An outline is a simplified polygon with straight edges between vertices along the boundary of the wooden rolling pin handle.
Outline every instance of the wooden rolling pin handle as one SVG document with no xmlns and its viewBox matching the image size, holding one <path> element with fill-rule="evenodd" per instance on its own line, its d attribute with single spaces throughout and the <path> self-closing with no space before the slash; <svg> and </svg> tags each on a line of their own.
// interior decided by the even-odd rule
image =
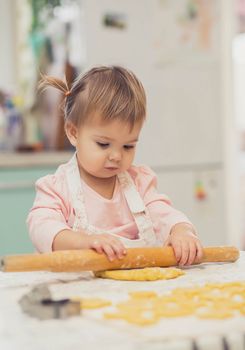
<svg viewBox="0 0 245 350">
<path fill-rule="evenodd" d="M 92 250 L 57 251 L 52 253 L 19 255 L 13 256 L 8 256 L 0 258 L 0 269 L 5 272 L 32 271 L 44 270 L 60 272 L 89 271 L 95 271 L 119 269 L 141 268 L 148 267 L 161 267 L 176 266 L 177 264 L 175 256 L 172 247 L 163 247 L 161 248 L 129 248 L 125 257 L 120 260 L 109 261 L 105 254 L 99 254 Z M 204 249 L 204 256 L 202 262 L 232 262 L 237 260 L 239 256 L 239 252 L 237 248 L 233 247 L 208 247 Z"/>
<path fill-rule="evenodd" d="M 203 263 L 212 262 L 233 262 L 237 260 L 239 258 L 240 254 L 239 250 L 235 247 L 231 246 L 221 246 L 219 247 L 208 247 L 204 248 L 204 253 L 203 258 L 201 262 Z"/>
</svg>

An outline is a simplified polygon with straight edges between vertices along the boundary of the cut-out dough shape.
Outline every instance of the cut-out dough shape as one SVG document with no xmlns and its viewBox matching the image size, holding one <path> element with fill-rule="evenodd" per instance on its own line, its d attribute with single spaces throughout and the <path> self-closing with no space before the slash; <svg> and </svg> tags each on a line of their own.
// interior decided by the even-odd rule
<svg viewBox="0 0 245 350">
<path fill-rule="evenodd" d="M 131 299 L 117 304 L 115 312 L 108 312 L 103 315 L 107 319 L 121 319 L 134 324 L 142 326 L 150 325 L 158 322 L 160 318 L 180 317 L 192 315 L 204 319 L 223 319 L 232 317 L 240 314 L 245 315 L 245 282 L 230 282 L 226 283 L 219 283 L 207 284 L 201 287 L 187 288 L 177 288 L 172 290 L 170 294 L 159 296 L 153 291 L 138 291 L 130 293 Z"/>
<path fill-rule="evenodd" d="M 169 279 L 173 279 L 185 274 L 182 270 L 175 268 L 165 268 L 154 267 L 150 268 L 135 269 L 125 270 L 115 270 L 103 271 L 95 272 L 95 276 L 97 277 L 111 279 L 119 280 L 136 281 L 151 281 Z"/>
<path fill-rule="evenodd" d="M 176 288 L 172 290 L 170 294 L 159 295 L 154 291 L 134 291 L 129 293 L 130 297 L 128 300 L 119 303 L 115 305 L 114 311 L 104 313 L 104 318 L 112 320 L 118 319 L 140 326 L 146 326 L 155 324 L 162 318 L 168 318 L 190 316 L 195 316 L 202 319 L 226 319 L 234 316 L 245 315 L 245 281 L 239 282 L 213 283 L 198 287 L 186 288 Z M 73 300 L 80 300 L 82 309 L 94 309 L 113 305 L 110 301 L 99 298 L 73 298 Z"/>
</svg>

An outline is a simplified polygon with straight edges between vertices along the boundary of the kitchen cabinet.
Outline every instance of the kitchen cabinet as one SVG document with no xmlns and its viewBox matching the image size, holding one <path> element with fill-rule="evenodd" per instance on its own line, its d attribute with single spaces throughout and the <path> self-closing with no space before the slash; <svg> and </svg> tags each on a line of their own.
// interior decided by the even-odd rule
<svg viewBox="0 0 245 350">
<path fill-rule="evenodd" d="M 58 165 L 67 161 L 70 157 L 70 153 L 66 152 L 63 156 L 54 154 L 46 154 L 21 156 L 7 155 L 0 155 L 0 241 L 0 255 L 29 253 L 34 252 L 34 248 L 30 240 L 26 224 L 26 219 L 33 202 L 35 195 L 35 181 L 39 178 L 48 174 L 54 173 Z"/>
<path fill-rule="evenodd" d="M 54 171 L 54 168 L 31 168 L 27 169 L 6 170 L 1 170 L 0 175 L 0 206 L 1 210 L 0 231 L 0 254 L 12 254 L 33 252 L 34 249 L 28 235 L 27 227 L 25 221 L 30 208 L 31 208 L 35 195 L 35 187 L 34 189 L 35 182 L 38 178 Z"/>
</svg>

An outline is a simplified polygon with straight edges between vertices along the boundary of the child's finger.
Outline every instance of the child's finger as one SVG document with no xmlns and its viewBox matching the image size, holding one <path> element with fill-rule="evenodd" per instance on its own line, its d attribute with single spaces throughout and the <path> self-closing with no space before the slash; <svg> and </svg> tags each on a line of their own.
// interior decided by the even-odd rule
<svg viewBox="0 0 245 350">
<path fill-rule="evenodd" d="M 118 240 L 117 240 L 110 242 L 112 243 L 112 247 L 115 253 L 119 259 L 122 259 L 125 253 L 124 254 L 124 250 L 126 252 L 125 248 L 122 243 Z"/>
<path fill-rule="evenodd" d="M 165 242 L 164 241 L 163 247 L 170 246 L 171 246 L 171 242 L 169 237 Z"/>
<path fill-rule="evenodd" d="M 190 242 L 189 245 L 189 255 L 188 259 L 186 263 L 186 265 L 190 265 L 193 264 L 193 263 L 195 260 L 197 252 L 197 248 L 195 243 L 194 242 Z"/>
<path fill-rule="evenodd" d="M 93 242 L 92 240 L 91 247 L 91 248 L 95 250 L 97 253 L 102 254 L 103 252 L 103 250 L 101 244 L 98 240 L 94 240 Z"/>
<path fill-rule="evenodd" d="M 125 250 L 125 246 L 123 244 L 119 239 L 115 238 L 111 239 L 113 240 L 109 240 L 121 247 L 122 250 Z"/>
<path fill-rule="evenodd" d="M 182 251 L 180 242 L 177 242 L 172 244 L 175 256 L 177 262 L 178 264 L 180 260 L 182 255 Z"/>
<path fill-rule="evenodd" d="M 198 241 L 197 240 L 196 245 L 197 250 L 195 262 L 198 263 L 200 263 L 203 257 L 203 248 L 200 242 Z"/>
<path fill-rule="evenodd" d="M 112 243 L 114 248 L 115 246 L 115 249 L 113 249 L 120 260 L 121 257 L 122 259 L 123 257 L 123 256 L 127 254 L 126 248 L 125 247 L 122 242 L 118 239 L 112 236 L 106 235 L 105 236 L 106 240 L 108 244 L 112 246 Z"/>
<path fill-rule="evenodd" d="M 188 260 L 189 256 L 189 252 L 190 248 L 189 249 L 189 244 L 185 242 L 183 242 L 181 248 L 181 258 L 179 262 L 179 265 L 184 266 Z"/>
<path fill-rule="evenodd" d="M 116 258 L 116 256 L 112 248 L 109 244 L 105 243 L 104 243 L 102 247 L 103 247 L 103 250 L 106 254 L 109 260 L 112 261 Z"/>
</svg>

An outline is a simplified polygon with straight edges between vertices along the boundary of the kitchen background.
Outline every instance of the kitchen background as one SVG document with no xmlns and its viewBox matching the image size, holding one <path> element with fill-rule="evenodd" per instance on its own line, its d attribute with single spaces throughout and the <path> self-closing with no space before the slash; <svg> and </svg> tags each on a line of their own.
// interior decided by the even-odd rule
<svg viewBox="0 0 245 350">
<path fill-rule="evenodd" d="M 0 218 L 0 254 L 32 252 L 33 248 L 28 237 L 25 220 L 35 195 L 34 186 L 36 179 L 55 170 L 57 165 L 68 160 L 73 152 L 66 139 L 63 130 L 61 96 L 49 89 L 43 96 L 36 94 L 40 73 L 54 75 L 62 78 L 66 75 L 70 84 L 79 73 L 95 65 L 102 64 L 119 64 L 132 69 L 143 82 L 148 96 L 148 119 L 144 128 L 135 163 L 146 163 L 158 174 L 158 189 L 169 195 L 175 206 L 187 214 L 196 227 L 204 245 L 218 245 L 233 244 L 244 250 L 245 244 L 245 19 L 245 0 L 38 0 L 0 0 Z"/>
</svg>

